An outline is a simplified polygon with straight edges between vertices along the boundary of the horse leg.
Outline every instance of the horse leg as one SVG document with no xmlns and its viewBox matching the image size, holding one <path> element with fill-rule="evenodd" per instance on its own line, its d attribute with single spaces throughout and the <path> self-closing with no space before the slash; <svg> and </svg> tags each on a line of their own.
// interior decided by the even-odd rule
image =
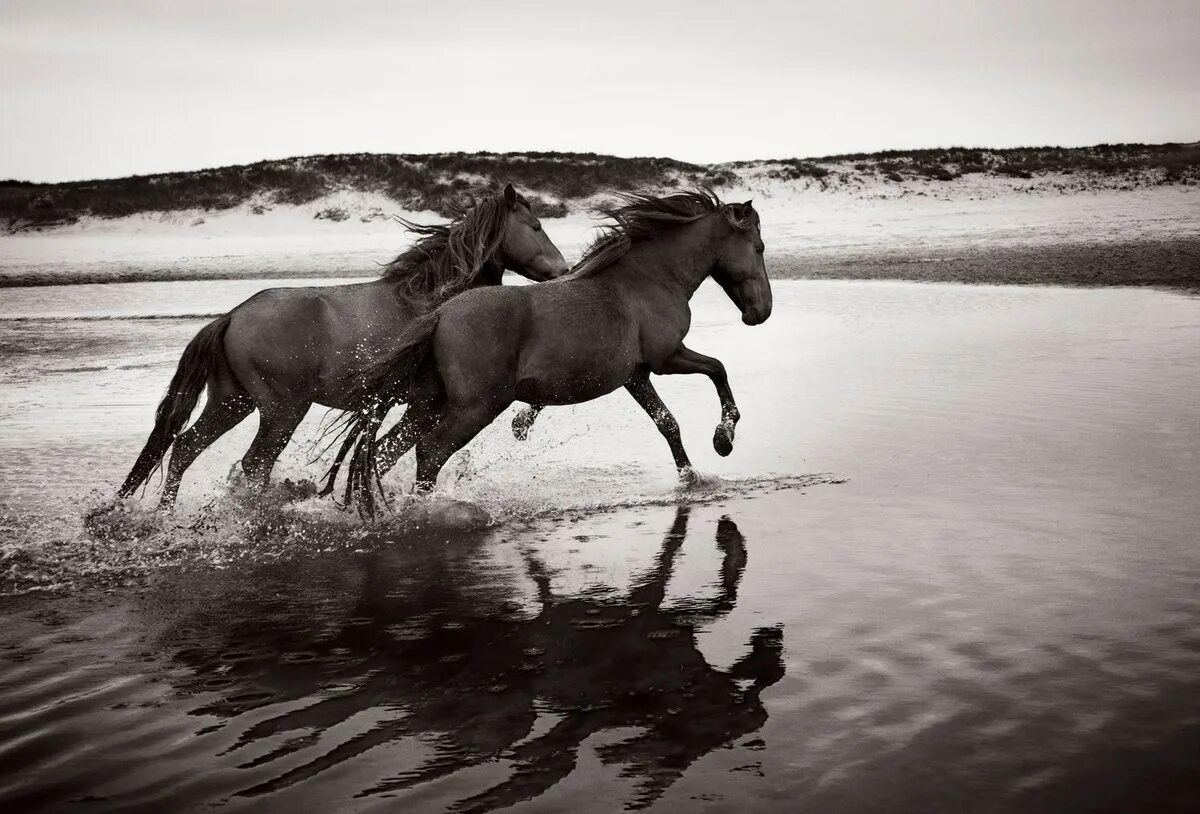
<svg viewBox="0 0 1200 814">
<path fill-rule="evenodd" d="M 381 477 L 389 471 L 419 440 L 436 427 L 443 414 L 444 402 L 439 401 L 411 402 L 400 421 L 378 441 L 376 455 L 377 476 Z"/>
<path fill-rule="evenodd" d="M 543 409 L 543 405 L 530 405 L 517 413 L 512 422 L 512 432 L 515 439 L 519 441 L 527 440 L 533 425 L 537 417 Z"/>
<path fill-rule="evenodd" d="M 159 503 L 160 508 L 169 508 L 175 503 L 183 474 L 200 453 L 253 412 L 254 406 L 248 395 L 243 392 L 225 396 L 221 401 L 212 393 L 200 416 L 192 426 L 176 438 L 172 447 L 168 468 Z"/>
<path fill-rule="evenodd" d="M 729 386 L 725 368 L 720 360 L 693 351 L 681 345 L 679 350 L 656 372 L 667 374 L 703 374 L 710 378 L 716 389 L 721 403 L 722 413 L 721 421 L 714 432 L 713 447 L 720 456 L 728 456 L 733 449 L 735 426 L 740 418 L 740 414 Z"/>
<path fill-rule="evenodd" d="M 274 406 L 264 407 L 260 405 L 260 423 L 256 437 L 242 460 L 243 471 L 251 484 L 260 488 L 265 487 L 269 481 L 270 474 L 276 461 L 305 415 L 310 405 L 306 403 L 302 405 L 288 405 L 285 409 Z"/>
<path fill-rule="evenodd" d="M 682 444 L 679 426 L 674 416 L 663 402 L 652 383 L 647 372 L 640 372 L 624 385 L 626 389 L 638 404 L 651 418 L 667 442 L 681 476 L 685 476 L 693 467 Z"/>
<path fill-rule="evenodd" d="M 463 406 L 450 406 L 434 429 L 417 444 L 417 470 L 414 488 L 416 492 L 429 491 L 435 486 L 438 473 L 450 457 L 464 446 L 506 409 L 511 402 L 506 403 L 494 401 L 479 401 Z"/>
</svg>

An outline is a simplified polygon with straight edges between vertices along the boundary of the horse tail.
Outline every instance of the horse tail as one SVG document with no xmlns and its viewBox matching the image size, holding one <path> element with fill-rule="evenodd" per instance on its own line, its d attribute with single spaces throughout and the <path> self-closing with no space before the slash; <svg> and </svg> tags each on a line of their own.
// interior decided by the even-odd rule
<svg viewBox="0 0 1200 814">
<path fill-rule="evenodd" d="M 391 405 L 404 399 L 422 363 L 428 355 L 433 337 L 440 320 L 441 308 L 413 319 L 399 335 L 392 350 L 384 355 L 367 368 L 360 380 L 360 410 L 374 404 L 383 403 Z"/>
<path fill-rule="evenodd" d="M 374 488 L 382 491 L 375 453 L 378 431 L 388 410 L 406 397 L 415 377 L 429 354 L 433 337 L 440 319 L 440 308 L 414 319 L 400 335 L 393 349 L 365 371 L 360 381 L 360 406 L 351 414 L 345 429 L 346 434 L 333 465 L 327 473 L 322 495 L 333 492 L 338 473 L 346 458 L 350 457 L 345 486 L 345 502 L 358 502 L 359 511 L 369 516 L 374 514 Z"/>
<path fill-rule="evenodd" d="M 201 329 L 185 348 L 165 394 L 157 407 L 154 427 L 146 443 L 118 493 L 118 497 L 125 498 L 132 494 L 146 482 L 161 465 L 163 459 L 188 420 L 208 379 L 218 355 L 223 353 L 223 338 L 231 320 L 231 314 L 226 314 Z"/>
</svg>

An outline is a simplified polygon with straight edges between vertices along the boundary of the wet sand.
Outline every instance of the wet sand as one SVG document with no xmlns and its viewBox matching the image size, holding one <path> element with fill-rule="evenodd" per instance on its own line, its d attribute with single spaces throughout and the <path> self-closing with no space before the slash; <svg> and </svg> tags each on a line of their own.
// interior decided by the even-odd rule
<svg viewBox="0 0 1200 814">
<path fill-rule="evenodd" d="M 774 258 L 773 277 L 789 279 L 849 279 L 971 283 L 975 284 L 1157 287 L 1200 292 L 1200 237 L 1174 237 L 1167 239 L 1137 239 L 1106 242 L 1070 242 L 1035 244 L 1021 242 L 1005 245 L 906 248 L 861 248 L 785 255 Z"/>
<path fill-rule="evenodd" d="M 1200 756 L 1200 562 L 1196 494 L 1200 457 L 1200 299 L 1164 292 L 814 281 L 778 283 L 775 318 L 749 330 L 715 287 L 698 294 L 691 345 L 725 360 L 744 416 L 733 455 L 722 460 L 707 445 L 719 408 L 707 381 L 677 377 L 659 380 L 706 483 L 678 491 L 664 442 L 624 396 L 544 413 L 529 442 L 513 443 L 502 418 L 453 466 L 443 494 L 481 506 L 496 522 L 478 530 L 392 521 L 372 528 L 315 503 L 248 502 L 227 494 L 222 477 L 250 440 L 253 419 L 223 440 L 189 474 L 176 519 L 134 514 L 96 539 L 79 521 L 91 490 L 110 491 L 138 449 L 179 349 L 208 313 L 240 300 L 248 283 L 94 293 L 70 287 L 3 302 L 0 466 L 7 623 L 0 637 L 0 800 L 10 809 L 173 810 L 185 801 L 248 810 L 614 810 L 974 810 L 1005 811 L 1190 810 L 1200 791 L 1193 770 Z M 299 444 L 281 462 L 282 478 L 318 475 Z M 316 437 L 317 413 L 301 432 Z"/>
<path fill-rule="evenodd" d="M 1186 184 L 1111 188 L 1088 188 L 1086 177 L 1045 175 L 1029 181 L 971 174 L 951 182 L 911 180 L 898 184 L 878 179 L 842 187 L 780 181 L 756 171 L 720 191 L 724 200 L 753 199 L 760 204 L 770 272 L 776 279 L 901 279 L 914 281 L 1200 288 L 1200 188 Z M 302 206 L 270 206 L 261 215 L 251 202 L 228 210 L 149 213 L 114 219 L 85 218 L 73 227 L 0 235 L 0 287 L 89 283 L 373 276 L 412 239 L 391 217 L 396 215 L 419 222 L 439 222 L 434 213 L 405 211 L 385 196 L 343 190 Z M 598 224 L 585 210 L 606 200 L 599 195 L 565 218 L 546 218 L 546 230 L 568 258 L 579 257 Z M 338 223 L 316 217 L 331 206 L 351 215 Z"/>
</svg>

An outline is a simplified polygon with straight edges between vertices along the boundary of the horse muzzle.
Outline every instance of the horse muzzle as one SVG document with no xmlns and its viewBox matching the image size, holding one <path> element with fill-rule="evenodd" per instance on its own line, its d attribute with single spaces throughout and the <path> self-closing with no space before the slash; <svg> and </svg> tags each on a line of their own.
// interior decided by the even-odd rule
<svg viewBox="0 0 1200 814">
<path fill-rule="evenodd" d="M 767 320 L 771 313 L 771 307 L 769 304 L 765 306 L 748 306 L 742 312 L 742 319 L 743 323 L 749 326 L 759 325 Z"/>
<path fill-rule="evenodd" d="M 773 299 L 769 284 L 765 284 L 765 278 L 761 284 L 757 281 L 734 283 L 718 281 L 733 303 L 737 306 L 741 313 L 743 323 L 750 326 L 759 325 L 769 317 L 772 311 Z"/>
<path fill-rule="evenodd" d="M 565 275 L 570 271 L 570 267 L 561 255 L 555 258 L 542 256 L 535 264 L 535 270 L 541 280 L 551 280 Z"/>
</svg>

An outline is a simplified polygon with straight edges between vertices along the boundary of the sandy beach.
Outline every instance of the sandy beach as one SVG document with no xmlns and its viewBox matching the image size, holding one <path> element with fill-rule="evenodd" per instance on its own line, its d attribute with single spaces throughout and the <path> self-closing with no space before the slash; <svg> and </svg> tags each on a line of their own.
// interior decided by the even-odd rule
<svg viewBox="0 0 1200 814">
<path fill-rule="evenodd" d="M 738 182 L 718 190 L 726 200 L 754 199 L 761 210 L 771 272 L 777 278 L 906 279 L 924 281 L 1084 285 L 1144 285 L 1196 289 L 1200 284 L 1200 185 L 1139 183 L 1124 189 L 1108 180 L 1049 174 L 1031 180 L 969 175 L 951 181 L 909 180 L 896 184 L 877 177 L 830 187 L 812 181 L 786 182 L 770 177 L 771 163 L 741 171 Z M 86 217 L 67 227 L 0 235 L 0 286 L 127 281 L 372 276 L 411 241 L 394 216 L 424 223 L 444 220 L 431 211 L 410 212 L 383 195 L 345 189 L 300 206 L 253 200 L 226 210 L 146 213 L 120 218 Z M 545 218 L 547 229 L 569 260 L 576 260 L 593 235 L 596 222 L 585 210 L 608 199 L 598 194 L 565 218 Z"/>
</svg>

